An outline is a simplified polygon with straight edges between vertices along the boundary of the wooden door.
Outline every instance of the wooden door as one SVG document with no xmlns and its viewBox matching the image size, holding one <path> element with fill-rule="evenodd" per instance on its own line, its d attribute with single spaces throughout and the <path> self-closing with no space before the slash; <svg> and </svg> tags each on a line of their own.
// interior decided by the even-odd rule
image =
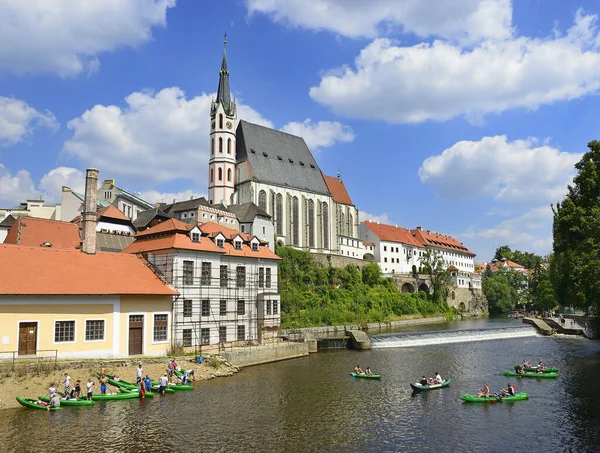
<svg viewBox="0 0 600 453">
<path fill-rule="evenodd" d="M 23 322 L 19 324 L 19 338 L 18 355 L 35 355 L 37 348 L 37 322 Z"/>
<path fill-rule="evenodd" d="M 143 315 L 129 315 L 129 355 L 141 355 L 143 352 Z"/>
</svg>

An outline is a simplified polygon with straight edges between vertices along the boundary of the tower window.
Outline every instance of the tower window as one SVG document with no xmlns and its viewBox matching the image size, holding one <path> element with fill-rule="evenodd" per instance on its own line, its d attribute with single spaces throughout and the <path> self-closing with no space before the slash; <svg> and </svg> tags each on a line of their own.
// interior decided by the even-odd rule
<svg viewBox="0 0 600 453">
<path fill-rule="evenodd" d="M 223 138 L 221 137 L 219 137 L 219 144 L 218 149 L 219 147 L 219 153 L 223 153 Z"/>
<path fill-rule="evenodd" d="M 230 182 L 231 182 L 231 173 L 232 175 L 231 169 L 228 169 L 227 172 L 227 181 Z"/>
<path fill-rule="evenodd" d="M 223 115 L 221 114 L 219 114 L 219 129 L 223 129 Z"/>
<path fill-rule="evenodd" d="M 214 181 L 214 169 L 211 168 L 210 171 L 210 182 L 213 183 Z"/>
<path fill-rule="evenodd" d="M 228 139 L 227 148 L 227 153 L 230 154 L 231 154 L 231 148 L 232 142 L 231 138 Z"/>
<path fill-rule="evenodd" d="M 214 137 L 213 139 L 212 137 L 211 142 L 211 155 L 214 155 L 215 147 Z"/>
<path fill-rule="evenodd" d="M 223 180 L 223 173 L 222 168 L 218 168 L 218 180 L 221 181 Z"/>
</svg>

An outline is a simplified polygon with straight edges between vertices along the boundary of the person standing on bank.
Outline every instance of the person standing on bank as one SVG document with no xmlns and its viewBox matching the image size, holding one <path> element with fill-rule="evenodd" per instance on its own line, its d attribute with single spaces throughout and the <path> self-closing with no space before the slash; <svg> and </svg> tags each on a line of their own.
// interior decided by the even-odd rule
<svg viewBox="0 0 600 453">
<path fill-rule="evenodd" d="M 138 384 L 142 381 L 143 375 L 143 370 L 141 362 L 140 362 L 138 367 L 137 372 L 136 384 Z"/>
</svg>

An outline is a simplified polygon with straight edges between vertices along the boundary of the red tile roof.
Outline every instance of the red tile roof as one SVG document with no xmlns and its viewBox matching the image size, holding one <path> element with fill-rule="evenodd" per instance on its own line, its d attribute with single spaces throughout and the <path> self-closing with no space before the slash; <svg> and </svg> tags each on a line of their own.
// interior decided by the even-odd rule
<svg viewBox="0 0 600 453">
<path fill-rule="evenodd" d="M 525 270 L 524 266 L 515 262 L 508 260 L 498 260 L 500 261 L 492 262 L 488 263 L 492 272 L 496 272 L 500 270 L 501 268 L 505 267 L 509 267 L 513 269 L 520 269 Z"/>
<path fill-rule="evenodd" d="M 42 247 L 46 243 L 50 243 L 52 248 L 73 249 L 79 248 L 81 243 L 78 225 L 69 222 L 20 216 L 11 227 L 3 243 L 34 247 Z"/>
<path fill-rule="evenodd" d="M 245 241 L 250 241 L 254 237 L 246 233 L 240 232 L 234 229 L 218 224 L 214 222 L 205 222 L 198 225 L 204 234 L 208 234 L 212 237 L 216 236 L 218 233 L 222 233 L 227 239 L 232 239 L 237 236 L 239 236 Z"/>
<path fill-rule="evenodd" d="M 211 239 L 204 237 L 200 239 L 200 242 L 193 242 L 187 234 L 174 233 L 165 233 L 164 235 L 152 237 L 144 237 L 138 238 L 131 244 L 122 251 L 125 253 L 139 253 L 162 250 L 176 249 L 202 251 L 208 252 L 223 253 L 223 249 L 217 247 Z"/>
<path fill-rule="evenodd" d="M 148 236 L 152 236 L 156 235 L 160 233 L 181 233 L 186 234 L 193 229 L 195 225 L 186 223 L 176 219 L 170 219 L 159 223 L 152 227 L 137 233 L 135 236 L 136 238 L 140 238 Z"/>
<path fill-rule="evenodd" d="M 0 244 L 0 294 L 9 295 L 177 295 L 177 292 L 159 279 L 150 268 L 146 260 L 136 255 L 105 252 L 99 252 L 94 255 L 88 255 L 78 250 L 74 250 L 21 246 Z"/>
<path fill-rule="evenodd" d="M 369 221 L 365 221 L 364 223 L 380 240 L 384 241 L 401 243 L 417 247 L 424 248 L 424 246 L 415 239 L 407 229 L 391 225 L 382 224 Z"/>
<path fill-rule="evenodd" d="M 131 221 L 127 216 L 114 206 L 110 205 L 111 206 L 104 207 L 97 210 L 98 214 L 103 217 L 107 218 L 111 218 L 120 220 Z"/>
<path fill-rule="evenodd" d="M 363 245 L 368 246 L 374 246 L 374 243 L 370 242 L 363 242 Z"/>
<path fill-rule="evenodd" d="M 213 222 L 206 222 L 199 225 L 203 233 L 208 233 L 211 237 L 215 237 L 218 233 L 222 233 L 227 239 L 232 239 L 239 235 L 243 239 L 242 250 L 236 250 L 231 242 L 225 242 L 224 247 L 225 254 L 231 256 L 243 256 L 251 258 L 257 258 L 278 260 L 282 259 L 269 249 L 264 241 L 259 241 L 258 251 L 253 251 L 251 246 L 246 242 L 250 242 L 255 237 L 245 233 L 238 232 L 238 231 Z"/>
<path fill-rule="evenodd" d="M 460 242 L 450 236 L 423 230 L 421 229 L 414 229 L 409 232 L 415 237 L 415 239 L 424 246 L 435 247 L 474 256 L 476 255 L 469 250 Z"/>
<path fill-rule="evenodd" d="M 343 182 L 337 178 L 329 176 L 323 175 L 328 189 L 337 203 L 349 205 L 353 205 L 348 193 Z"/>
</svg>

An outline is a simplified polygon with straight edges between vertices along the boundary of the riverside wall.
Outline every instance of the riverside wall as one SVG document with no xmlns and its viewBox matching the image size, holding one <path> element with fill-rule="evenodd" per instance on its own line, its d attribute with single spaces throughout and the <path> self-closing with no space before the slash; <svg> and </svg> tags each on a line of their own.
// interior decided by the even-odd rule
<svg viewBox="0 0 600 453">
<path fill-rule="evenodd" d="M 271 344 L 248 347 L 235 348 L 229 351 L 219 353 L 228 361 L 237 367 L 244 367 L 284 360 L 301 357 L 308 356 L 309 352 L 310 343 L 306 341 L 293 341 L 289 342 L 282 342 Z"/>
</svg>

